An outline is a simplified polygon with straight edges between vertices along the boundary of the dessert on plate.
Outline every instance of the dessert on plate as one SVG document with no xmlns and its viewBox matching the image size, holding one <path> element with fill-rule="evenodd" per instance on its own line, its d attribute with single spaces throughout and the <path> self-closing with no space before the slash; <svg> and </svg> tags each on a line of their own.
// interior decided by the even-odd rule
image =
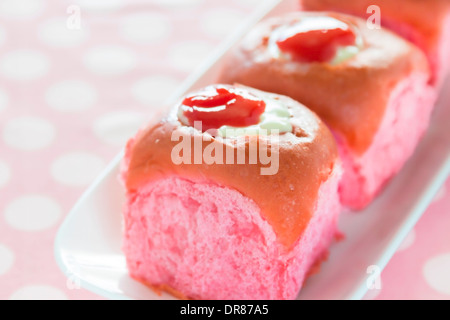
<svg viewBox="0 0 450 320">
<path fill-rule="evenodd" d="M 366 18 L 377 18 L 372 14 L 379 14 L 382 25 L 396 32 L 400 35 L 409 40 L 421 48 L 427 55 L 429 59 L 433 73 L 433 83 L 440 87 L 448 74 L 450 68 L 450 0 L 354 0 L 350 1 L 334 0 L 301 0 L 302 6 L 304 10 L 325 11 L 336 11 L 347 13 Z M 373 5 L 379 6 L 380 12 L 375 12 Z"/>
<path fill-rule="evenodd" d="M 369 29 L 365 20 L 344 14 L 327 12 L 296 12 L 266 20 L 257 25 L 230 54 L 219 78 L 219 82 L 232 84 L 238 83 L 266 91 L 288 96 L 298 101 L 317 113 L 333 132 L 338 143 L 340 155 L 343 162 L 344 172 L 340 187 L 341 202 L 344 206 L 354 209 L 361 209 L 368 205 L 391 177 L 397 173 L 411 155 L 427 127 L 436 97 L 435 89 L 429 85 L 431 75 L 426 57 L 416 46 L 385 29 Z"/>
<path fill-rule="evenodd" d="M 163 118 L 140 132 L 128 142 L 122 173 L 123 182 L 126 187 L 127 201 L 124 210 L 124 247 L 130 274 L 135 279 L 158 291 L 166 291 L 180 298 L 201 299 L 295 299 L 309 271 L 326 256 L 327 250 L 337 232 L 337 219 L 340 209 L 338 190 L 341 168 L 336 144 L 330 131 L 314 113 L 290 98 L 241 86 L 213 85 L 188 95 Z"/>
</svg>

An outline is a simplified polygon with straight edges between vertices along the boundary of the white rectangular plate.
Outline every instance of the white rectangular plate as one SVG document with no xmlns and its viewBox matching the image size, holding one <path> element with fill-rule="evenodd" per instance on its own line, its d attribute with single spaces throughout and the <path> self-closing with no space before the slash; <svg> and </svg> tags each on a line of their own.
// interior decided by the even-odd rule
<svg viewBox="0 0 450 320">
<path fill-rule="evenodd" d="M 441 97 L 430 128 L 413 157 L 383 193 L 368 209 L 358 214 L 343 214 L 340 224 L 340 229 L 346 236 L 345 240 L 332 246 L 330 258 L 323 265 L 319 274 L 310 278 L 300 294 L 299 299 L 361 299 L 367 291 L 373 274 L 367 274 L 368 266 L 376 265 L 381 271 L 386 265 L 408 233 L 416 223 L 448 176 L 450 169 L 450 131 L 447 126 L 450 115 L 450 90 L 444 90 L 446 96 Z M 121 212 L 124 200 L 124 190 L 118 179 L 122 153 L 110 165 L 84 195 L 70 213 L 58 232 L 55 244 L 55 256 L 60 267 L 72 282 L 107 298 L 114 299 L 173 299 L 168 295 L 158 296 L 144 286 L 132 280 L 128 275 L 125 258 L 121 250 L 122 228 Z M 218 74 L 223 57 L 238 40 L 255 24 L 264 17 L 297 9 L 297 0 L 275 1 L 265 3 L 237 32 L 224 43 L 204 66 L 192 75 L 167 103 L 171 104 L 186 92 L 215 82 Z"/>
</svg>

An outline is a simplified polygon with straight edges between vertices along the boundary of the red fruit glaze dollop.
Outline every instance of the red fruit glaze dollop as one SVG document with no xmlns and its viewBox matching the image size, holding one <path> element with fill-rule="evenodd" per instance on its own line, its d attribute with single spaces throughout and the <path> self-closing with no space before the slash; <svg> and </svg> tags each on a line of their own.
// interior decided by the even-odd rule
<svg viewBox="0 0 450 320">
<path fill-rule="evenodd" d="M 206 131 L 210 129 L 218 129 L 223 126 L 244 127 L 260 123 L 260 117 L 265 110 L 266 104 L 263 100 L 243 89 L 236 88 L 225 86 L 211 86 L 201 91 L 184 99 L 181 107 L 183 112 L 183 116 L 188 120 L 189 125 L 194 126 L 194 122 L 198 121 L 202 121 L 202 130 Z"/>
<path fill-rule="evenodd" d="M 276 42 L 277 45 L 282 52 L 289 53 L 296 61 L 303 62 L 330 62 L 335 56 L 339 47 L 344 46 L 355 45 L 356 39 L 355 31 L 346 23 L 340 20 L 330 17 L 315 17 L 313 18 L 306 18 L 287 28 L 282 32 Z"/>
</svg>

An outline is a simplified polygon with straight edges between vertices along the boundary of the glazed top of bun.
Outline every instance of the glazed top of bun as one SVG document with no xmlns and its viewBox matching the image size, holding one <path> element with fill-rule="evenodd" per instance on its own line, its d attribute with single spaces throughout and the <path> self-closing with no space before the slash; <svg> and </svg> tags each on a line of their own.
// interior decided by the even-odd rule
<svg viewBox="0 0 450 320">
<path fill-rule="evenodd" d="M 446 18 L 450 10 L 450 0 L 379 0 L 375 1 L 371 0 L 354 0 L 350 1 L 334 0 L 302 0 L 302 5 L 306 10 L 331 11 L 341 11 L 359 16 L 368 17 L 371 15 L 371 11 L 367 12 L 370 5 L 377 5 L 381 10 L 381 16 L 383 24 L 388 20 L 392 20 L 405 23 L 413 27 L 422 33 L 421 41 L 425 46 L 434 44 L 440 35 L 442 20 Z"/>
<path fill-rule="evenodd" d="M 307 226 L 314 212 L 319 190 L 323 182 L 327 181 L 337 165 L 338 157 L 337 146 L 330 131 L 315 114 L 297 102 L 289 98 L 240 86 L 238 88 L 268 103 L 276 102 L 287 108 L 290 114 L 289 118 L 292 128 L 287 132 L 262 134 L 261 132 L 240 134 L 228 136 L 215 135 L 186 124 L 179 111 L 184 100 L 180 101 L 167 116 L 138 133 L 135 139 L 131 140 L 127 147 L 124 175 L 127 191 L 133 193 L 150 181 L 162 179 L 172 176 L 184 177 L 193 181 L 210 182 L 234 189 L 251 199 L 261 208 L 261 213 L 272 227 L 280 242 L 289 248 L 297 241 Z M 188 155 L 186 149 L 182 150 L 184 160 L 180 162 L 180 143 L 186 141 L 191 148 Z M 260 152 L 273 158 L 274 162 L 269 164 L 261 156 Z M 278 162 L 278 168 L 272 171 L 262 169 L 268 169 Z M 205 158 L 209 155 L 214 155 L 214 162 Z M 239 162 L 238 155 L 244 155 L 244 161 Z M 230 90 L 237 87 L 219 86 Z M 249 161 L 252 156 L 254 161 Z"/>
<path fill-rule="evenodd" d="M 302 103 L 315 112 L 336 132 L 345 140 L 355 153 L 362 154 L 369 148 L 381 123 L 393 89 L 402 81 L 415 74 L 423 78 L 425 83 L 430 79 L 429 66 L 425 56 L 418 48 L 389 31 L 382 29 L 370 29 L 365 20 L 344 14 L 325 12 L 296 12 L 265 20 L 255 27 L 232 52 L 224 65 L 220 81 L 226 83 L 240 83 L 260 89 L 289 96 Z M 340 21 L 350 27 L 355 33 L 354 44 L 342 48 L 351 50 L 341 60 L 331 55 L 329 60 L 305 61 L 281 51 L 276 48 L 279 39 L 285 40 L 279 32 L 306 20 L 311 21 L 318 19 L 324 19 Z M 331 48 L 319 47 L 314 48 L 328 50 Z M 292 46 L 295 51 L 295 38 Z"/>
</svg>

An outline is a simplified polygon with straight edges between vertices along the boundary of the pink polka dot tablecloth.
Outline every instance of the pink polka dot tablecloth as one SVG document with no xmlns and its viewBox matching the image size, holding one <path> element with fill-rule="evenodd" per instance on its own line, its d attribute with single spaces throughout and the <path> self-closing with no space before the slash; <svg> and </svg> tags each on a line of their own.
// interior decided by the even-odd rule
<svg viewBox="0 0 450 320">
<path fill-rule="evenodd" d="M 71 0 L 1 0 L 0 8 L 0 299 L 97 299 L 102 298 L 83 289 L 71 287 L 57 266 L 53 254 L 54 239 L 59 226 L 84 190 L 119 151 L 127 139 L 151 116 L 161 103 L 216 46 L 262 2 L 255 0 Z M 450 179 L 382 274 L 382 289 L 369 292 L 367 299 L 450 299 Z"/>
</svg>

